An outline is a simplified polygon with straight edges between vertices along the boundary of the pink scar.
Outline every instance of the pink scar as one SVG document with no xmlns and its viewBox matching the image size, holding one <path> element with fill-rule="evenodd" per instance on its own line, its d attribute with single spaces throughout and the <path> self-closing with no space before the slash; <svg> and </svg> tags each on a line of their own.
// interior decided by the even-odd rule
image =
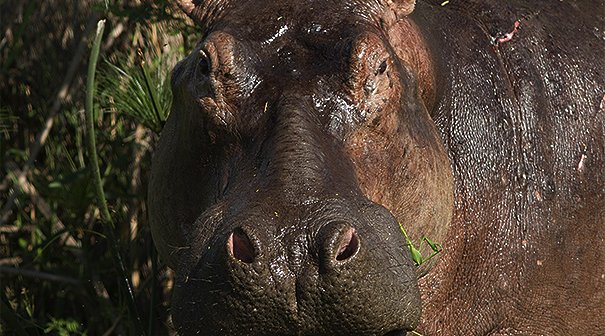
<svg viewBox="0 0 605 336">
<path fill-rule="evenodd" d="M 514 26 L 512 31 L 504 35 L 504 37 L 499 38 L 497 41 L 496 45 L 498 45 L 498 44 L 510 41 L 513 37 L 514 35 L 517 31 L 520 25 L 520 23 L 519 21 L 515 21 Z"/>
</svg>

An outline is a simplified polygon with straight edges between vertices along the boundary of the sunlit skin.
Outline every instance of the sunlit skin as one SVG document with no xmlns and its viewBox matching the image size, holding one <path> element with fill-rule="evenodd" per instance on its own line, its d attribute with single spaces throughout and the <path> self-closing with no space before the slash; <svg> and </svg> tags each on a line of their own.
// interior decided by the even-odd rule
<svg viewBox="0 0 605 336">
<path fill-rule="evenodd" d="M 429 335 L 555 335 L 604 333 L 605 285 L 596 269 L 605 268 L 605 160 L 604 111 L 599 108 L 605 89 L 604 77 L 585 69 L 603 69 L 603 57 L 594 57 L 599 38 L 592 31 L 604 22 L 587 11 L 588 3 L 533 4 L 491 1 L 452 2 L 374 1 L 288 1 L 272 2 L 215 0 L 200 4 L 183 1 L 178 4 L 202 29 L 201 41 L 173 72 L 174 107 L 163 131 L 154 160 L 149 191 L 150 222 L 160 256 L 177 272 L 171 314 L 180 335 L 402 335 L 412 330 Z M 420 269 L 412 262 L 400 224 L 416 244 L 424 236 L 443 244 L 444 251 Z M 584 314 L 571 321 L 566 317 L 570 309 L 580 309 Z M 563 21 L 560 16 L 572 14 L 583 19 Z M 592 267 L 581 267 L 573 261 L 576 256 Z M 562 34 L 574 30 L 574 39 Z"/>
</svg>

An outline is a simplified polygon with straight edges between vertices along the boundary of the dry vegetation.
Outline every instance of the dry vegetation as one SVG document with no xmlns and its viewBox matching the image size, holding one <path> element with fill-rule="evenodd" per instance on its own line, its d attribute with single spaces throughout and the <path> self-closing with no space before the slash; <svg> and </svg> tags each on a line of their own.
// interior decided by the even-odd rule
<svg viewBox="0 0 605 336">
<path fill-rule="evenodd" d="M 168 70 L 196 38 L 195 29 L 165 1 L 22 1 L 0 0 L 0 334 L 17 335 L 55 334 L 59 335 L 170 334 L 167 306 L 172 275 L 157 259 L 147 223 L 145 197 L 150 158 L 158 126 L 151 118 L 159 113 L 164 117 L 169 105 L 170 93 L 165 84 L 169 82 Z M 101 224 L 91 180 L 91 170 L 85 145 L 84 104 L 86 65 L 96 24 L 100 18 L 108 19 L 98 69 L 98 88 L 95 95 L 97 111 L 97 147 L 106 194 L 115 225 L 116 242 L 134 290 L 134 306 L 125 293 L 108 237 Z M 148 80 L 151 92 L 141 87 L 142 80 Z M 150 111 L 152 96 L 159 111 Z"/>
</svg>

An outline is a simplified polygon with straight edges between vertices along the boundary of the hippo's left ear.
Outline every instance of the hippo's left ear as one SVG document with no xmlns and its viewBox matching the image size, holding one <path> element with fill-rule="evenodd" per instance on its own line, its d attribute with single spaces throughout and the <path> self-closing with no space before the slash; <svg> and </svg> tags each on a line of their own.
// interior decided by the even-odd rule
<svg viewBox="0 0 605 336">
<path fill-rule="evenodd" d="M 400 19 L 412 13 L 415 7 L 415 0 L 385 0 L 389 8 L 394 12 L 398 19 Z"/>
</svg>

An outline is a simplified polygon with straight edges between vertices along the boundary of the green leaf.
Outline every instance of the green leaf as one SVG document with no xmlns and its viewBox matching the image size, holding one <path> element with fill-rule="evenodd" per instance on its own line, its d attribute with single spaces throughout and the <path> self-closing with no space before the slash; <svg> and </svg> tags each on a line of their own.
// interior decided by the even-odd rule
<svg viewBox="0 0 605 336">
<path fill-rule="evenodd" d="M 18 244 L 20 248 L 25 249 L 27 248 L 28 244 L 27 240 L 23 239 L 24 238 L 19 238 L 18 240 Z"/>
<path fill-rule="evenodd" d="M 437 243 L 432 242 L 429 238 L 425 237 L 423 239 L 431 248 L 434 252 L 439 253 L 443 249 L 441 245 Z"/>
<path fill-rule="evenodd" d="M 54 182 L 49 183 L 48 188 L 51 189 L 58 189 L 63 187 L 63 185 L 62 183 L 58 181 L 54 181 Z"/>
<path fill-rule="evenodd" d="M 106 62 L 105 66 L 99 69 L 99 87 L 101 88 L 104 104 L 119 114 L 133 118 L 156 133 L 160 132 L 170 111 L 172 102 L 172 96 L 170 75 L 175 63 L 174 50 L 172 54 L 156 54 L 151 50 L 147 56 L 139 50 L 137 60 L 133 61 L 127 54 Z"/>
<path fill-rule="evenodd" d="M 420 265 L 423 263 L 423 259 L 421 254 L 412 244 L 408 244 L 412 257 L 412 259 L 415 263 L 416 265 Z"/>
</svg>

